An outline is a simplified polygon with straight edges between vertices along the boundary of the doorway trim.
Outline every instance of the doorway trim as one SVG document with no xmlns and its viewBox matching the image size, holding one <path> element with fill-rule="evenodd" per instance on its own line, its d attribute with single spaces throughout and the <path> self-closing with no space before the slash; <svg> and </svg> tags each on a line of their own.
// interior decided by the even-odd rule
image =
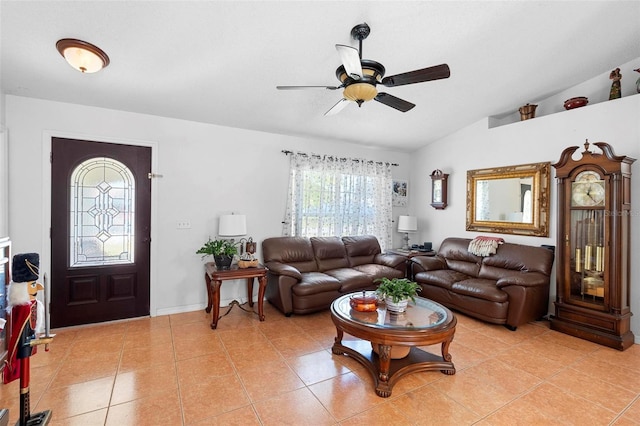
<svg viewBox="0 0 640 426">
<path fill-rule="evenodd" d="M 44 274 L 51 278 L 51 241 L 50 237 L 51 221 L 51 170 L 50 155 L 52 148 L 51 140 L 55 137 L 138 146 L 151 147 L 151 162 L 152 172 L 157 174 L 158 154 L 158 142 L 152 141 L 111 137 L 73 132 L 50 130 L 43 130 L 42 135 L 42 206 L 42 238 L 40 262 L 40 281 L 44 281 Z M 158 192 L 157 183 L 153 177 L 151 184 L 151 225 L 150 264 L 150 317 L 157 316 L 156 286 L 157 268 L 157 252 L 158 239 L 157 214 Z M 51 288 L 44 290 L 50 292 Z"/>
</svg>

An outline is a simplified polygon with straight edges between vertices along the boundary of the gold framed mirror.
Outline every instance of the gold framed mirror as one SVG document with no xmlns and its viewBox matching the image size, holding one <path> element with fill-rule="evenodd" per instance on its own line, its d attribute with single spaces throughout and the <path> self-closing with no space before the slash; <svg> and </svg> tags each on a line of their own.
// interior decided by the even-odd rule
<svg viewBox="0 0 640 426">
<path fill-rule="evenodd" d="M 468 170 L 467 175 L 467 198 L 466 231 L 476 231 L 535 236 L 548 236 L 550 185 L 550 162 L 535 163 L 486 169 Z"/>
</svg>

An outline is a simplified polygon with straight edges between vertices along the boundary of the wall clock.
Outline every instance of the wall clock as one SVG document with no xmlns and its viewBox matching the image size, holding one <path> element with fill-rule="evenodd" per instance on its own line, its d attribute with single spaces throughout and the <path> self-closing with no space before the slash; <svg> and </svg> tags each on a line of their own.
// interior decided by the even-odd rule
<svg viewBox="0 0 640 426">
<path fill-rule="evenodd" d="M 445 209 L 447 205 L 447 180 L 449 175 L 444 173 L 440 169 L 435 169 L 430 176 L 432 180 L 432 189 L 431 206 L 437 209 Z"/>
</svg>

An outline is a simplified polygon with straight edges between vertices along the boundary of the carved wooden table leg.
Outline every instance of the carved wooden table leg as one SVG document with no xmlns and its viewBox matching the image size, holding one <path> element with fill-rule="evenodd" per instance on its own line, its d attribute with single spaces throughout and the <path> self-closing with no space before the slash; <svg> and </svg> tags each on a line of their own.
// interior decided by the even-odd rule
<svg viewBox="0 0 640 426">
<path fill-rule="evenodd" d="M 211 328 L 216 330 L 219 317 L 220 299 L 220 289 L 222 282 L 221 280 L 211 280 L 211 285 L 212 289 L 211 289 L 213 296 L 213 310 Z"/>
<path fill-rule="evenodd" d="M 453 336 L 451 339 L 446 341 L 442 342 L 442 356 L 444 361 L 447 362 L 451 362 L 452 357 L 450 353 L 449 355 L 448 349 L 453 339 Z M 456 371 L 455 368 L 451 368 L 453 369 L 441 370 L 442 373 L 449 375 L 454 375 Z"/>
<path fill-rule="evenodd" d="M 212 288 L 211 280 L 208 274 L 206 272 L 205 274 L 205 281 L 207 293 L 208 303 L 207 301 L 207 306 L 205 310 L 206 313 L 211 313 L 213 295 L 212 294 Z"/>
<path fill-rule="evenodd" d="M 259 286 L 258 297 L 258 313 L 260 321 L 265 321 L 264 310 L 264 297 L 266 288 L 267 280 L 266 275 L 258 277 Z"/>
<path fill-rule="evenodd" d="M 253 287 L 254 277 L 250 277 L 252 278 L 247 278 L 248 301 L 248 303 L 249 307 L 253 307 L 254 303 L 253 302 L 253 295 L 252 297 L 253 291 Z"/>
<path fill-rule="evenodd" d="M 334 340 L 334 344 L 332 348 L 332 353 L 339 355 L 345 354 L 344 353 L 343 349 L 338 348 L 342 346 L 342 340 L 344 333 L 341 329 L 337 328 L 337 335 Z"/>
<path fill-rule="evenodd" d="M 391 389 L 389 385 L 389 372 L 391 360 L 391 346 L 387 345 L 380 344 L 378 347 L 379 353 L 379 364 L 378 383 L 376 387 L 376 392 L 378 396 L 383 397 L 389 397 L 391 394 Z"/>
</svg>

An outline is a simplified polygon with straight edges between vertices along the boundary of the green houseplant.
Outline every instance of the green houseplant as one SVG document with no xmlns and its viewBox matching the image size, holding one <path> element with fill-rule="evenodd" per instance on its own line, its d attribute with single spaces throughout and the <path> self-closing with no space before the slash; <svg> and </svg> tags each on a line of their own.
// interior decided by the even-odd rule
<svg viewBox="0 0 640 426">
<path fill-rule="evenodd" d="M 406 278 L 393 278 L 391 279 L 385 277 L 375 280 L 380 283 L 376 291 L 377 294 L 384 299 L 388 310 L 396 312 L 404 312 L 408 302 L 410 300 L 415 302 L 415 298 L 418 294 L 419 285 L 417 283 Z"/>
<path fill-rule="evenodd" d="M 237 244 L 233 240 L 217 239 L 212 240 L 210 237 L 201 248 L 197 250 L 196 254 L 202 254 L 204 258 L 209 255 L 213 256 L 217 267 L 220 269 L 228 269 L 232 262 L 233 258 L 238 252 Z"/>
</svg>

